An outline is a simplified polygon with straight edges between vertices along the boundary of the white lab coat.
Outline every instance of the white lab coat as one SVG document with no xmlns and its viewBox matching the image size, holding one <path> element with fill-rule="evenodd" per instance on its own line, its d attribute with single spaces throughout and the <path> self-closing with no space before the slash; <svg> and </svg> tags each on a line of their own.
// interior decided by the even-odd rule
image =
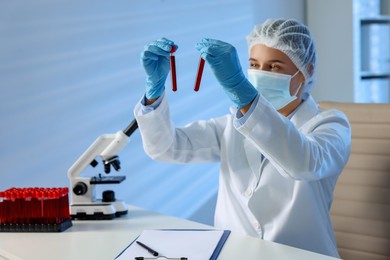
<svg viewBox="0 0 390 260">
<path fill-rule="evenodd" d="M 186 163 L 209 162 L 220 161 L 221 166 L 220 170 L 219 189 L 215 217 L 215 226 L 249 235 L 332 256 L 339 257 L 336 246 L 329 211 L 332 202 L 334 186 L 349 157 L 350 151 L 350 125 L 345 115 L 337 110 L 320 111 L 315 102 L 310 96 L 298 108 L 290 120 L 276 112 L 261 95 L 252 113 L 242 125 L 237 124 L 235 113 L 219 118 L 194 122 L 182 128 L 175 128 L 171 123 L 168 104 L 165 97 L 155 111 L 140 115 L 141 104 L 137 105 L 134 112 L 138 123 L 145 151 L 151 158 L 167 162 Z"/>
</svg>

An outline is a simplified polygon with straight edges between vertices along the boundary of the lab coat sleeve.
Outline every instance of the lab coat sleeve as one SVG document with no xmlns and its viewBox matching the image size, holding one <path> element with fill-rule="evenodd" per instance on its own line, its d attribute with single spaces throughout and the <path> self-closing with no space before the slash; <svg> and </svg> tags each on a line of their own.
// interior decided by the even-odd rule
<svg viewBox="0 0 390 260">
<path fill-rule="evenodd" d="M 350 126 L 347 118 L 342 112 L 335 110 L 322 111 L 313 116 L 310 120 L 298 128 L 288 119 L 277 112 L 266 102 L 259 100 L 254 111 L 243 125 L 236 129 L 251 140 L 265 157 L 274 165 L 283 176 L 299 180 L 319 180 L 326 177 L 339 175 L 349 159 L 351 134 Z"/>
<path fill-rule="evenodd" d="M 159 106 L 148 113 L 140 113 L 142 106 L 140 103 L 136 105 L 134 112 L 141 135 L 145 152 L 153 159 L 166 162 L 185 163 L 216 162 L 220 160 L 220 141 L 219 136 L 221 136 L 222 127 L 218 127 L 218 120 L 224 120 L 223 118 L 206 120 L 202 120 L 196 121 L 182 128 L 175 128 L 172 123 L 170 117 L 169 107 L 165 95 Z"/>
</svg>

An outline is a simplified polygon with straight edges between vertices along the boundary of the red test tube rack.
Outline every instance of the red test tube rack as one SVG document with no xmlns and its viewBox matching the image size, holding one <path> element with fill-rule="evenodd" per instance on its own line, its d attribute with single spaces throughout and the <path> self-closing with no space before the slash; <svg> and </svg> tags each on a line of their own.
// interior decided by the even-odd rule
<svg viewBox="0 0 390 260">
<path fill-rule="evenodd" d="M 72 226 L 72 223 L 69 210 L 68 188 L 44 188 L 34 187 L 32 188 L 11 188 L 4 191 L 0 191 L 0 232 L 61 232 Z"/>
</svg>

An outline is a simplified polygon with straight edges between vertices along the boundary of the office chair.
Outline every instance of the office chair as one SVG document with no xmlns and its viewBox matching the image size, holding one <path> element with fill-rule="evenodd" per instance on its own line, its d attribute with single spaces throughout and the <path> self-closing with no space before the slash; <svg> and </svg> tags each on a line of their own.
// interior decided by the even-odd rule
<svg viewBox="0 0 390 260">
<path fill-rule="evenodd" d="M 318 106 L 322 109 L 330 109 L 334 108 L 343 111 L 349 119 L 352 131 L 351 153 L 350 158 L 335 187 L 333 204 L 331 208 L 331 216 L 335 232 L 336 240 L 341 259 L 350 260 L 390 260 L 390 254 L 390 104 L 372 104 L 352 103 L 320 102 Z"/>
</svg>

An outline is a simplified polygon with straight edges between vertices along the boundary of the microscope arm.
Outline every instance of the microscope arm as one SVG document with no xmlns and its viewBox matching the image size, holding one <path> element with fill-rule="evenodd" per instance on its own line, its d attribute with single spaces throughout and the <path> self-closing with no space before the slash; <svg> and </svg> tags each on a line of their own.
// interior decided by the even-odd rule
<svg viewBox="0 0 390 260">
<path fill-rule="evenodd" d="M 81 156 L 71 167 L 68 171 L 68 178 L 71 180 L 80 176 L 83 170 L 94 161 L 96 157 L 100 156 L 103 160 L 107 160 L 115 156 L 125 147 L 128 142 L 129 137 L 122 131 L 119 131 L 115 134 L 105 134 L 97 138 L 94 142 Z"/>
<path fill-rule="evenodd" d="M 131 135 L 138 127 L 136 120 L 134 119 L 124 131 L 119 131 L 115 134 L 105 134 L 97 138 L 94 142 L 81 156 L 71 167 L 68 171 L 68 178 L 71 180 L 80 176 L 83 170 L 94 161 L 96 157 L 100 156 L 104 161 L 109 160 L 114 157 L 126 146 Z"/>
</svg>

